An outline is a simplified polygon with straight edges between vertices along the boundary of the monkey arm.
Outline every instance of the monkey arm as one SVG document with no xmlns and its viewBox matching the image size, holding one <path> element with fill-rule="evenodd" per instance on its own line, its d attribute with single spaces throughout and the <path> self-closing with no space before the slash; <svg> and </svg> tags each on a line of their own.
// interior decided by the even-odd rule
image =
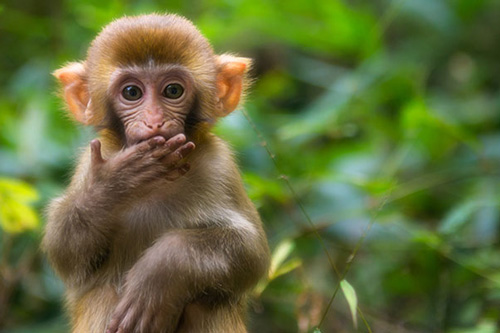
<svg viewBox="0 0 500 333">
<path fill-rule="evenodd" d="M 120 302 L 107 331 L 113 333 L 120 329 L 127 333 L 137 329 L 150 332 L 174 330 L 185 306 L 192 302 L 205 301 L 209 304 L 219 304 L 239 300 L 245 291 L 252 287 L 265 272 L 268 266 L 268 250 L 263 230 L 247 221 L 248 228 L 221 226 L 191 229 L 180 229 L 169 231 L 150 247 L 129 272 Z"/>
<path fill-rule="evenodd" d="M 189 301 L 202 296 L 227 296 L 232 297 L 239 294 L 255 284 L 267 268 L 267 247 L 262 244 L 263 236 L 256 232 L 252 234 L 232 227 L 209 227 L 202 229 L 181 229 L 169 232 L 157 241 L 136 264 L 129 275 L 131 284 L 135 278 L 134 270 L 143 276 L 142 265 L 154 266 L 152 275 L 164 276 L 172 300 L 179 297 L 181 302 Z M 175 295 L 177 289 L 169 286 L 182 285 L 182 293 L 188 291 L 190 295 Z"/>
<path fill-rule="evenodd" d="M 47 216 L 48 220 L 42 245 L 57 272 L 66 283 L 79 285 L 85 282 L 89 282 L 88 278 L 104 263 L 109 254 L 109 247 L 115 231 L 115 224 L 112 213 L 114 202 L 105 198 L 105 194 L 98 187 L 88 188 L 82 186 L 70 188 L 65 195 L 54 200 L 49 207 Z"/>
<path fill-rule="evenodd" d="M 180 177 L 187 169 L 173 167 L 194 148 L 194 143 L 185 143 L 185 135 L 179 135 L 167 141 L 161 137 L 155 137 L 134 146 L 116 152 L 106 160 L 101 156 L 101 144 L 99 140 L 93 140 L 89 149 L 83 154 L 72 182 L 66 194 L 52 202 L 48 210 L 48 222 L 42 245 L 57 272 L 66 283 L 79 285 L 90 282 L 89 278 L 107 259 L 119 224 L 116 220 L 117 210 L 140 193 L 142 186 L 159 177 L 171 178 Z"/>
</svg>

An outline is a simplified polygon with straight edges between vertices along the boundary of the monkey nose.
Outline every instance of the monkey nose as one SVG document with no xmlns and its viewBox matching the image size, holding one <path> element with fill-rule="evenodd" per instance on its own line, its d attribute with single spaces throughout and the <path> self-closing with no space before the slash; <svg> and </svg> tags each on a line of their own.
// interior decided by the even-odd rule
<svg viewBox="0 0 500 333">
<path fill-rule="evenodd" d="M 163 121 L 153 122 L 149 122 L 143 121 L 144 125 L 150 129 L 156 130 L 154 129 L 160 129 L 165 123 L 164 119 Z"/>
</svg>

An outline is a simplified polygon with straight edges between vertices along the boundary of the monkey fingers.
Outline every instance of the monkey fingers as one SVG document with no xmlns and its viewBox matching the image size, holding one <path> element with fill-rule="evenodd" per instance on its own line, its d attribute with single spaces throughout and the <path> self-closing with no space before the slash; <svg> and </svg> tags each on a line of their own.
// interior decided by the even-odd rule
<svg viewBox="0 0 500 333">
<path fill-rule="evenodd" d="M 154 163 L 155 159 L 159 158 L 154 154 L 159 154 L 159 152 L 166 149 L 166 145 L 165 138 L 161 136 L 156 136 L 141 142 L 133 146 L 125 148 L 120 155 L 116 157 L 118 164 L 122 164 L 122 167 L 128 165 L 135 166 L 141 168 L 145 161 L 147 165 L 148 164 Z"/>
<path fill-rule="evenodd" d="M 195 146 L 193 142 L 189 142 L 179 147 L 173 151 L 169 151 L 160 158 L 161 163 L 166 167 L 164 176 L 167 180 L 172 181 L 176 180 L 186 174 L 190 169 L 190 165 L 184 161 L 185 156 L 186 157 L 194 150 Z"/>
<path fill-rule="evenodd" d="M 165 144 L 165 139 L 161 136 L 157 136 L 141 142 L 136 145 L 124 148 L 119 152 L 110 158 L 108 161 L 110 165 L 109 168 L 119 170 L 121 171 L 131 165 L 133 166 L 137 164 L 138 161 L 142 160 L 144 156 L 148 155 L 149 151 L 156 149 L 156 148 Z M 93 155 L 92 159 L 98 163 L 102 158 L 100 155 L 100 144 L 98 140 L 91 141 L 91 150 Z M 97 141 L 97 143 L 93 142 Z"/>
<path fill-rule="evenodd" d="M 141 142 L 136 145 L 129 148 L 132 152 L 141 153 L 139 154 L 144 154 L 156 148 L 164 145 L 165 143 L 165 138 L 161 136 L 155 136 L 147 140 Z"/>
<path fill-rule="evenodd" d="M 174 146 L 178 146 L 186 141 L 186 139 L 185 135 L 181 133 L 182 134 L 178 134 L 171 138 L 167 141 L 167 145 L 173 149 Z"/>
<path fill-rule="evenodd" d="M 91 160 L 93 165 L 98 165 L 104 163 L 104 160 L 101 154 L 101 142 L 97 139 L 93 139 L 90 144 L 91 150 Z"/>
<path fill-rule="evenodd" d="M 176 166 L 195 149 L 195 146 L 193 142 L 189 142 L 187 143 L 165 155 L 161 160 L 162 164 L 163 164 L 168 167 Z"/>
<path fill-rule="evenodd" d="M 123 299 L 119 304 L 115 310 L 111 320 L 108 325 L 106 333 L 133 332 L 134 326 L 139 317 L 139 313 L 132 310 L 133 302 L 126 302 L 125 303 Z M 141 300 L 137 300 L 138 303 Z"/>
<path fill-rule="evenodd" d="M 186 141 L 186 137 L 182 134 L 180 134 L 176 136 L 163 143 L 162 145 L 155 147 L 155 148 L 152 153 L 152 156 L 157 159 L 162 159 L 169 154 L 170 154 L 179 148 Z"/>
<path fill-rule="evenodd" d="M 180 315 L 180 311 L 167 311 L 168 315 L 155 313 L 155 311 L 159 311 L 163 307 L 162 304 L 157 304 L 154 308 L 149 303 L 144 301 L 141 297 L 132 297 L 129 295 L 124 297 L 117 307 L 107 328 L 106 333 L 134 333 L 173 332 L 177 325 Z"/>
<path fill-rule="evenodd" d="M 106 333 L 114 333 L 123 332 L 121 333 L 129 332 L 133 332 L 134 327 L 132 326 L 138 318 L 138 314 L 133 311 L 128 311 L 132 304 L 125 304 L 122 302 L 115 311 L 115 312 L 107 328 Z"/>
</svg>

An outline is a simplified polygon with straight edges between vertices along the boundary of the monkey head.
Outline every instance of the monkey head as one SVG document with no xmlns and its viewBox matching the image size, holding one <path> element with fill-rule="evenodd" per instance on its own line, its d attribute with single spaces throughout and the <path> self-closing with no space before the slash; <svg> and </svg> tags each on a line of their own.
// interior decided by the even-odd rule
<svg viewBox="0 0 500 333">
<path fill-rule="evenodd" d="M 114 131 L 122 140 L 123 145 L 132 145 L 158 135 L 168 139 L 179 133 L 191 134 L 199 128 L 206 128 L 200 124 L 212 124 L 217 117 L 225 116 L 234 110 L 239 103 L 245 86 L 245 77 L 250 65 L 250 59 L 227 55 L 215 55 L 209 43 L 191 22 L 177 15 L 158 15 L 154 14 L 130 18 L 126 16 L 107 25 L 91 44 L 85 61 L 70 63 L 53 73 L 62 84 L 64 98 L 71 113 L 76 120 L 84 124 Z"/>
</svg>

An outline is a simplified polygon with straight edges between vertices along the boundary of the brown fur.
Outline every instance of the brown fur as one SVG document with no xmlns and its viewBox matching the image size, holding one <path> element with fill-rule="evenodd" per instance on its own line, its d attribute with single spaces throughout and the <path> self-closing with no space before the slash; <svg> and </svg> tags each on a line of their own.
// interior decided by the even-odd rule
<svg viewBox="0 0 500 333">
<path fill-rule="evenodd" d="M 94 142 L 81 156 L 70 185 L 64 194 L 52 202 L 48 209 L 48 221 L 42 245 L 56 271 L 67 286 L 67 303 L 74 333 L 103 332 L 108 328 L 113 332 L 246 332 L 244 321 L 246 294 L 267 271 L 269 256 L 267 243 L 258 213 L 246 194 L 232 154 L 226 143 L 208 132 L 216 116 L 230 113 L 239 100 L 248 61 L 232 74 L 224 71 L 227 63 L 241 58 L 215 56 L 209 44 L 188 20 L 174 15 L 148 15 L 117 20 L 104 29 L 92 44 L 86 62 L 72 64 L 54 73 L 63 85 L 68 106 L 77 120 L 96 127 L 99 131 L 99 142 Z M 183 66 L 194 77 L 197 102 L 193 118 L 197 120 L 193 132 L 184 132 L 191 143 L 175 146 L 174 153 L 164 152 L 168 165 L 154 164 L 143 150 L 155 138 L 127 148 L 123 137 L 109 119 L 112 112 L 108 88 L 111 74 L 118 68 L 126 66 L 150 66 L 152 60 L 156 65 L 173 63 Z M 172 166 L 187 162 L 192 166 L 182 178 Z M 232 96 L 220 92 L 220 87 L 226 85 Z M 151 150 L 163 149 L 162 142 Z"/>
</svg>

